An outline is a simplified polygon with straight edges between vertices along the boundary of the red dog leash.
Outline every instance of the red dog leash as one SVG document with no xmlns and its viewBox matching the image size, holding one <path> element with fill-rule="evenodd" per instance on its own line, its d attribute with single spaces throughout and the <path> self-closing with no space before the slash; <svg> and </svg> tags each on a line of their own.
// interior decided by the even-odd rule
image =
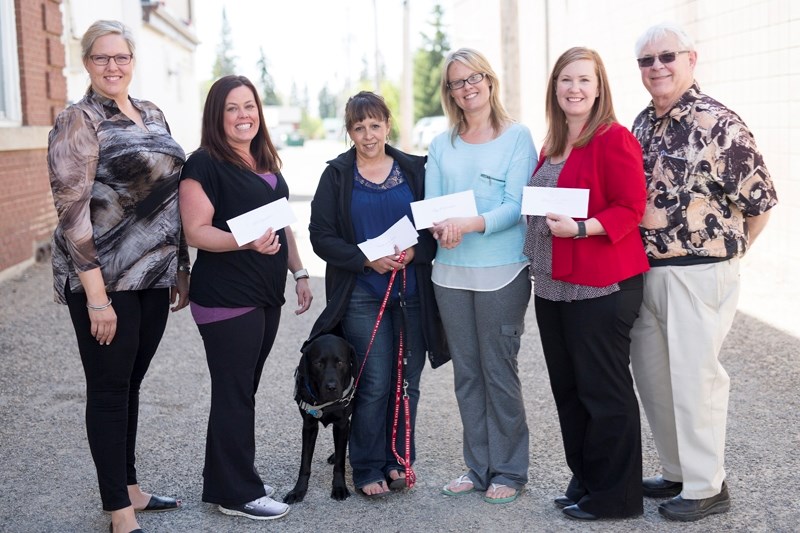
<svg viewBox="0 0 800 533">
<path fill-rule="evenodd" d="M 408 488 L 412 488 L 416 480 L 416 476 L 411 465 L 411 448 L 410 444 L 411 432 L 411 422 L 409 400 L 407 389 L 408 383 L 403 380 L 404 350 L 404 328 L 400 328 L 400 333 L 397 364 L 397 383 L 395 397 L 395 408 L 392 432 L 392 450 L 399 464 L 405 468 L 406 474 L 406 484 Z M 357 389 L 360 378 L 362 374 L 390 296 L 392 287 L 398 271 L 393 269 L 386 292 L 382 301 L 366 352 L 353 388 Z M 406 428 L 405 443 L 405 457 L 401 457 L 396 450 L 396 445 L 399 416 L 401 393 L 405 412 L 405 424 Z M 403 296 L 406 289 L 406 270 L 403 268 Z M 402 262 L 407 252 L 402 251 L 397 261 Z M 405 305 L 404 300 L 400 305 Z"/>
</svg>

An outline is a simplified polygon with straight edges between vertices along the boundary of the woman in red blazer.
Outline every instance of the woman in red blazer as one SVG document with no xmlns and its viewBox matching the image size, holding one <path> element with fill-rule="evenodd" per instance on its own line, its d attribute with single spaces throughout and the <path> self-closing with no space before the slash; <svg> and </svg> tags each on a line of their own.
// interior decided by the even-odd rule
<svg viewBox="0 0 800 533">
<path fill-rule="evenodd" d="M 529 217 L 524 252 L 531 260 L 537 322 L 560 422 L 567 463 L 573 475 L 564 495 L 554 501 L 569 518 L 589 520 L 600 518 L 637 516 L 642 513 L 640 417 L 629 368 L 629 335 L 642 301 L 643 272 L 649 269 L 638 227 L 645 208 L 646 195 L 641 148 L 631 133 L 617 123 L 603 62 L 595 51 L 584 48 L 571 48 L 558 59 L 549 80 L 546 102 L 548 129 L 539 163 L 528 184 L 533 186 L 589 189 L 588 219 L 579 220 L 557 213 Z"/>
</svg>

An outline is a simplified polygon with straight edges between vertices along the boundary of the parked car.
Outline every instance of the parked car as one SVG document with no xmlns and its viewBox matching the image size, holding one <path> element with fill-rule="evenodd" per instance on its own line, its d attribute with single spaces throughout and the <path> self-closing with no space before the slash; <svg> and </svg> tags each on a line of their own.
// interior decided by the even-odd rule
<svg viewBox="0 0 800 533">
<path fill-rule="evenodd" d="M 297 146 L 301 147 L 304 146 L 305 136 L 300 132 L 296 130 L 295 131 L 291 131 L 286 134 L 285 141 L 286 146 Z"/>
<path fill-rule="evenodd" d="M 418 120 L 412 131 L 412 141 L 415 146 L 420 149 L 426 150 L 435 136 L 447 130 L 449 125 L 447 117 L 441 115 L 437 116 L 422 117 Z"/>
</svg>

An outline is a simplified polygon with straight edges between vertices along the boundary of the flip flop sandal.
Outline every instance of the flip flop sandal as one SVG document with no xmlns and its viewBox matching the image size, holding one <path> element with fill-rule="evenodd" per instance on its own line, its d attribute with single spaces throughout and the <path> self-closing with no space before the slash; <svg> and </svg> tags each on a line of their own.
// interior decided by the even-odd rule
<svg viewBox="0 0 800 533">
<path fill-rule="evenodd" d="M 400 477 L 395 479 L 387 478 L 388 485 L 389 489 L 394 491 L 401 490 L 407 488 L 406 477 Z"/>
<path fill-rule="evenodd" d="M 515 490 L 514 494 L 510 496 L 502 498 L 493 498 L 486 496 L 483 497 L 484 501 L 488 503 L 495 504 L 503 504 L 510 503 L 516 500 L 519 495 L 520 491 L 519 490 Z M 492 483 L 491 488 L 495 490 L 502 487 L 508 487 L 503 484 Z"/>
<path fill-rule="evenodd" d="M 447 485 L 444 486 L 441 492 L 445 495 L 450 496 L 458 496 L 471 493 L 475 490 L 474 485 L 468 475 L 462 475 Z M 460 487 L 463 484 L 468 484 L 473 485 L 470 489 L 455 492 L 457 491 L 450 490 L 450 486 Z"/>
<path fill-rule="evenodd" d="M 379 498 L 387 496 L 390 492 L 389 491 L 379 492 L 381 493 L 368 494 L 364 492 L 363 487 L 355 489 L 362 495 L 367 498 Z M 375 482 L 380 485 L 385 486 L 385 484 L 383 481 Z"/>
</svg>

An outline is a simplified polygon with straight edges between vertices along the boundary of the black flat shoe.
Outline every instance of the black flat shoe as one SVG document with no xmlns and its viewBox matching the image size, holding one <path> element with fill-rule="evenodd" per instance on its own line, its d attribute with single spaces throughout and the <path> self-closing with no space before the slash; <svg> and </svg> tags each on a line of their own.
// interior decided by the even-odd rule
<svg viewBox="0 0 800 533">
<path fill-rule="evenodd" d="M 181 500 L 173 498 L 154 495 L 152 495 L 146 507 L 136 512 L 160 512 L 178 510 L 181 506 Z"/>
<path fill-rule="evenodd" d="M 664 498 L 678 496 L 682 490 L 682 482 L 666 480 L 660 475 L 653 477 L 642 479 L 643 494 L 645 497 L 656 498 Z"/>
<path fill-rule="evenodd" d="M 563 509 L 563 508 L 574 505 L 576 503 L 569 498 L 565 496 L 560 496 L 554 499 L 554 504 L 558 507 Z"/>
<path fill-rule="evenodd" d="M 725 482 L 723 482 L 721 492 L 714 496 L 703 499 L 685 499 L 680 495 L 660 504 L 658 508 L 659 513 L 667 519 L 686 522 L 699 520 L 713 514 L 718 514 L 727 512 L 730 508 L 730 496 Z"/>
<path fill-rule="evenodd" d="M 591 521 L 597 520 L 597 516 L 594 515 L 581 509 L 578 504 L 574 504 L 563 508 L 562 511 L 564 514 L 570 518 L 578 520 Z"/>
</svg>

